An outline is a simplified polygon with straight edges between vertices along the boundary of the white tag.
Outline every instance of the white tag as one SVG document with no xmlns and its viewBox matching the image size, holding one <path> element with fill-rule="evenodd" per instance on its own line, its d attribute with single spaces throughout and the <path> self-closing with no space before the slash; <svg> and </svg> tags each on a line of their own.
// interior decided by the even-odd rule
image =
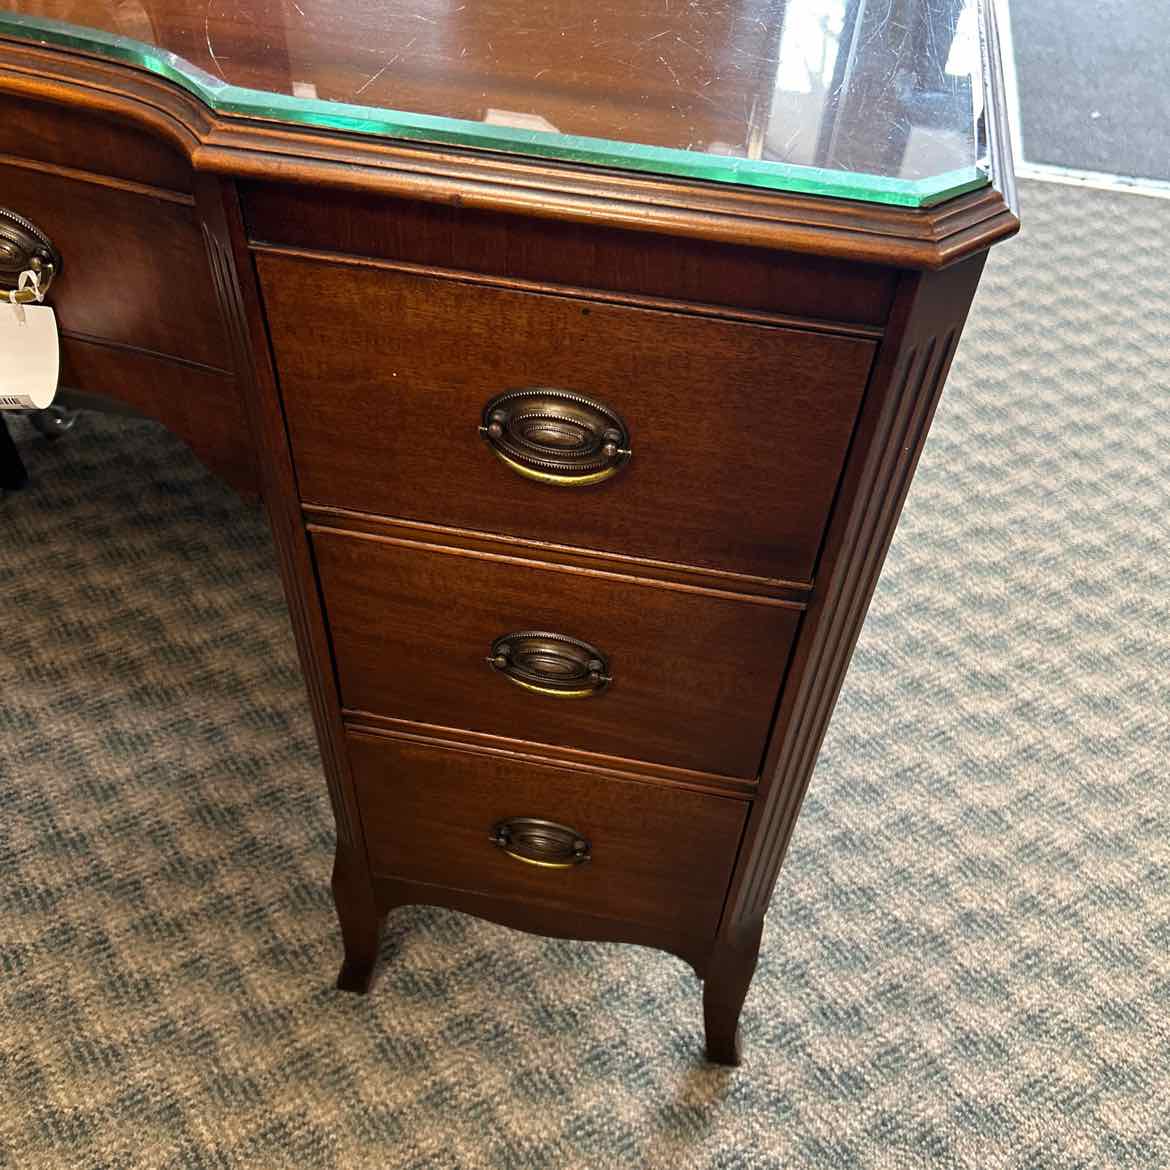
<svg viewBox="0 0 1170 1170">
<path fill-rule="evenodd" d="M 54 311 L 50 306 L 37 304 L 19 305 L 10 304 L 0 299 L 0 409 L 44 409 L 50 405 L 56 393 L 59 376 L 59 341 Z"/>
</svg>

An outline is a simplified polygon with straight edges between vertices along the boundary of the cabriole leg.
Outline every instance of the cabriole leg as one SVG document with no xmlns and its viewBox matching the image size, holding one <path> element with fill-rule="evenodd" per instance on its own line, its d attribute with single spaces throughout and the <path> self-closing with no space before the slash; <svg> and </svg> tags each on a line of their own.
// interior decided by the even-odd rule
<svg viewBox="0 0 1170 1170">
<path fill-rule="evenodd" d="M 364 995 L 369 990 L 378 956 L 384 913 L 378 910 L 368 876 L 355 850 L 338 843 L 332 878 L 332 889 L 343 938 L 345 956 L 337 981 L 337 989 Z"/>
<path fill-rule="evenodd" d="M 756 966 L 763 925 L 763 920 L 740 928 L 732 938 L 719 938 L 709 958 L 704 982 L 703 999 L 707 1059 L 715 1063 L 734 1066 L 740 1064 L 739 1018 Z"/>
</svg>

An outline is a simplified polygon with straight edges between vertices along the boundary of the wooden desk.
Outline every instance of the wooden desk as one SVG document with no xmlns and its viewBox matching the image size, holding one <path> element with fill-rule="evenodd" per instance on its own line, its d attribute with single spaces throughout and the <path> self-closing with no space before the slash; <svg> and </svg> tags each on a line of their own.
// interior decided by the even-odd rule
<svg viewBox="0 0 1170 1170">
<path fill-rule="evenodd" d="M 458 6 L 252 0 L 214 9 L 186 0 L 107 5 L 101 0 L 0 0 L 0 205 L 33 222 L 35 233 L 10 227 L 0 287 L 31 262 L 51 266 L 68 384 L 121 399 L 169 425 L 237 488 L 262 493 L 271 519 L 338 829 L 333 887 L 346 950 L 339 986 L 367 988 L 385 913 L 405 903 L 438 903 L 539 933 L 645 943 L 683 956 L 703 979 L 707 1051 L 718 1062 L 738 1060 L 737 1021 L 755 964 L 764 915 L 841 683 L 990 245 L 1017 230 L 989 7 L 899 0 L 877 25 L 864 5 L 834 15 L 810 0 L 713 6 L 604 2 L 569 27 L 561 7 L 501 0 Z"/>
</svg>

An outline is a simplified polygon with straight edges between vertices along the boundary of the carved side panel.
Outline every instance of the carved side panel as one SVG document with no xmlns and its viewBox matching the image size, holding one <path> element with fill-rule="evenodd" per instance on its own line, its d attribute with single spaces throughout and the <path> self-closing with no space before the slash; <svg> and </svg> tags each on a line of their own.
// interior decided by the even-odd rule
<svg viewBox="0 0 1170 1170">
<path fill-rule="evenodd" d="M 212 274 L 247 407 L 249 422 L 260 468 L 263 495 L 280 562 L 281 576 L 310 702 L 340 844 L 346 847 L 360 846 L 360 825 L 353 797 L 333 667 L 312 561 L 301 513 L 292 460 L 260 310 L 259 291 L 243 237 L 234 186 L 225 180 L 199 179 L 197 203 Z"/>
<path fill-rule="evenodd" d="M 984 262 L 983 255 L 939 273 L 906 275 L 878 358 L 816 578 L 813 597 L 805 617 L 766 759 L 759 798 L 755 802 L 720 932 L 729 938 L 765 914 L 826 730 L 904 502 Z"/>
</svg>

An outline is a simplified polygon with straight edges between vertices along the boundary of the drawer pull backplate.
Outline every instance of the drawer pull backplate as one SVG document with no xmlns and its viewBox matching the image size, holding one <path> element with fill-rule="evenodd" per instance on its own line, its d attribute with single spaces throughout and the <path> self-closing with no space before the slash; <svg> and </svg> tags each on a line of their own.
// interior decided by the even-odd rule
<svg viewBox="0 0 1170 1170">
<path fill-rule="evenodd" d="M 600 694 L 612 681 L 606 656 L 590 643 L 560 634 L 541 631 L 520 631 L 501 636 L 492 643 L 487 659 L 488 665 L 518 686 L 535 693 L 560 698 L 587 698 Z"/>
<path fill-rule="evenodd" d="M 589 841 L 574 829 L 557 823 L 536 818 L 516 817 L 499 821 L 492 828 L 489 840 L 516 860 L 546 868 L 567 869 L 591 860 L 591 847 Z"/>
<path fill-rule="evenodd" d="M 9 292 L 15 290 L 15 302 L 20 303 L 32 302 L 47 291 L 53 279 L 61 271 L 62 259 L 48 236 L 27 219 L 10 210 L 0 207 L 0 299 L 9 300 Z M 23 272 L 36 273 L 37 287 L 18 288 Z"/>
<path fill-rule="evenodd" d="M 500 460 L 512 470 L 525 477 L 557 486 L 582 486 L 597 483 L 616 475 L 631 457 L 628 429 L 617 413 L 599 402 L 565 391 L 539 388 L 507 392 L 492 399 L 484 407 L 479 432 Z"/>
</svg>

